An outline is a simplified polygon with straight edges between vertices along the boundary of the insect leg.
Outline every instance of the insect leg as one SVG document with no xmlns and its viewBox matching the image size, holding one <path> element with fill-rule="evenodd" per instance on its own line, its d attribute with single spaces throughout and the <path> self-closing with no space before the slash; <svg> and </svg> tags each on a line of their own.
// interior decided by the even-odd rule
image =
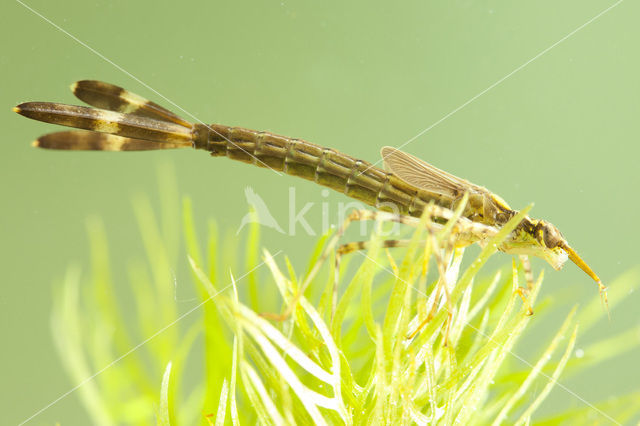
<svg viewBox="0 0 640 426">
<path fill-rule="evenodd" d="M 521 298 L 526 309 L 528 317 L 534 314 L 534 312 L 528 298 L 529 295 L 534 286 L 534 280 L 529 257 L 526 255 L 520 255 L 519 257 L 523 266 L 523 268 L 527 285 L 525 288 L 518 286 L 516 291 Z"/>
<path fill-rule="evenodd" d="M 527 312 L 527 316 L 530 316 L 534 314 L 534 312 L 529 302 L 528 297 L 530 293 L 528 289 L 526 288 L 521 287 L 517 287 L 516 292 L 520 297 L 522 300 L 524 305 Z"/>
<path fill-rule="evenodd" d="M 375 220 L 380 212 L 371 212 L 367 210 L 354 210 L 349 214 L 335 234 L 331 239 L 327 245 L 311 270 L 289 302 L 288 306 L 282 314 L 263 313 L 262 316 L 276 321 L 284 321 L 289 317 L 297 305 L 298 302 L 312 281 L 316 276 L 328 258 L 334 251 L 340 239 L 352 222 L 366 220 Z M 404 220 L 402 216 L 396 214 L 398 221 Z M 337 271 L 336 274 L 335 278 L 337 281 Z M 334 293 L 336 293 L 336 289 L 334 287 Z M 333 318 L 333 310 L 331 316 Z M 336 287 L 336 282 L 333 286 Z"/>
<path fill-rule="evenodd" d="M 462 248 L 454 248 L 454 241 L 450 240 L 444 247 L 444 255 L 441 250 L 433 250 L 434 255 L 438 269 L 439 277 L 436 287 L 436 291 L 435 296 L 432 300 L 431 308 L 426 316 L 414 331 L 406 337 L 412 339 L 434 318 L 441 303 L 442 294 L 445 298 L 445 302 L 447 305 L 447 323 L 444 336 L 444 346 L 450 346 L 449 337 L 449 333 L 453 317 L 453 308 L 447 275 L 447 266 L 457 257 L 462 257 Z M 437 247 L 435 234 L 430 229 L 431 247 Z"/>
<path fill-rule="evenodd" d="M 355 210 L 350 213 L 336 233 L 327 244 L 320 257 L 289 302 L 288 306 L 282 314 L 276 314 L 264 313 L 263 316 L 277 321 L 284 321 L 289 317 L 297 305 L 297 303 L 330 255 L 335 251 L 340 239 L 344 234 L 351 223 L 358 221 L 375 220 L 399 223 L 418 228 L 420 224 L 420 220 L 416 218 L 382 211 L 360 210 Z M 459 218 L 452 235 L 456 240 L 455 245 L 464 246 L 492 235 L 496 232 L 494 228 L 472 222 L 464 218 Z M 452 218 L 453 212 L 438 206 L 430 205 L 432 216 L 447 219 Z M 442 229 L 442 225 L 434 222 L 427 222 L 426 226 L 431 235 Z M 334 309 L 337 302 L 337 281 L 338 275 L 337 268 L 334 274 L 334 287 L 332 304 Z M 450 304 L 448 289 L 444 289 Z M 395 243 L 389 243 L 390 247 Z M 436 310 L 434 306 L 433 313 Z"/>
<path fill-rule="evenodd" d="M 520 255 L 519 257 L 522 263 L 528 290 L 532 290 L 534 285 L 534 279 L 532 271 L 531 264 L 529 257 L 526 255 Z"/>
<path fill-rule="evenodd" d="M 351 223 L 358 221 L 363 221 L 367 220 L 374 221 L 376 220 L 400 223 L 416 227 L 420 224 L 420 220 L 412 217 L 395 214 L 381 211 L 359 210 L 353 210 L 347 217 L 336 233 L 331 239 L 323 251 L 317 262 L 306 277 L 282 314 L 263 313 L 262 316 L 278 321 L 284 321 L 290 316 L 300 299 L 308 287 L 330 255 L 335 251 L 340 239 L 344 234 Z M 332 307 L 332 318 L 337 300 L 337 290 L 338 268 L 334 274 L 334 285 Z"/>
<path fill-rule="evenodd" d="M 354 242 L 350 242 L 340 245 L 336 250 L 335 260 L 334 279 L 332 302 L 332 313 L 335 312 L 337 305 L 337 299 L 340 264 L 343 256 L 358 251 L 363 251 L 368 250 L 371 244 L 370 241 L 358 241 Z M 391 248 L 399 248 L 409 246 L 410 240 L 406 239 L 398 240 L 396 239 L 382 240 L 382 248 L 388 249 Z M 398 275 L 397 267 L 393 261 L 387 249 L 387 253 L 393 269 L 394 275 Z"/>
</svg>

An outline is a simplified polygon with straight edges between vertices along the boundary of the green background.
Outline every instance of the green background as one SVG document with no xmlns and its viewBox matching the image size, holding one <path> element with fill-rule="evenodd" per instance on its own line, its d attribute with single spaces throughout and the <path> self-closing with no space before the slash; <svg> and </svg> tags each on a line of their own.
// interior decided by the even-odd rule
<svg viewBox="0 0 640 426">
<path fill-rule="evenodd" d="M 552 221 L 607 283 L 640 263 L 637 253 L 640 117 L 639 3 L 626 0 L 513 74 L 509 74 L 615 3 L 611 1 L 517 2 L 510 1 L 384 2 L 210 1 L 65 1 L 27 0 L 26 4 L 79 40 L 75 40 L 20 3 L 7 0 L 0 7 L 0 126 L 4 138 L 0 146 L 1 229 L 0 356 L 0 412 L 5 424 L 21 422 L 75 386 L 64 373 L 53 345 L 49 324 L 53 290 L 71 262 L 87 266 L 86 217 L 96 214 L 105 221 L 116 267 L 124 269 L 127 261 L 142 251 L 130 202 L 137 193 L 158 199 L 157 164 L 173 163 L 180 193 L 192 196 L 197 223 L 204 227 L 207 218 L 215 218 L 224 230 L 234 233 L 247 210 L 244 191 L 249 184 L 267 202 L 272 214 L 286 223 L 289 187 L 297 187 L 297 203 L 316 202 L 306 220 L 319 230 L 319 202 L 328 202 L 331 213 L 345 197 L 333 193 L 327 198 L 311 183 L 190 150 L 118 154 L 49 152 L 32 149 L 29 142 L 54 127 L 25 119 L 11 112 L 12 105 L 31 100 L 76 103 L 67 86 L 78 79 L 98 79 L 118 84 L 180 112 L 126 73 L 130 73 L 202 121 L 244 126 L 302 138 L 373 162 L 382 145 L 399 146 L 430 126 L 437 124 L 403 149 L 437 166 L 495 191 L 517 209 L 536 201 L 532 215 Z M 636 350 L 563 384 L 590 403 L 636 389 L 640 380 Z M 547 268 L 543 297 L 554 297 L 563 311 L 594 296 L 597 287 L 572 263 L 559 273 L 536 261 L 535 268 Z M 640 297 L 636 291 L 589 335 L 580 335 L 577 347 L 640 324 Z M 299 230 L 295 237 L 264 229 L 263 244 L 273 252 L 282 250 L 301 266 L 314 238 Z M 73 393 L 37 416 L 30 424 L 79 424 L 87 418 Z M 550 407 L 581 406 L 582 401 L 556 388 Z M 186 272 L 177 272 L 177 281 L 190 279 Z M 526 344 L 517 354 L 528 359 Z"/>
</svg>

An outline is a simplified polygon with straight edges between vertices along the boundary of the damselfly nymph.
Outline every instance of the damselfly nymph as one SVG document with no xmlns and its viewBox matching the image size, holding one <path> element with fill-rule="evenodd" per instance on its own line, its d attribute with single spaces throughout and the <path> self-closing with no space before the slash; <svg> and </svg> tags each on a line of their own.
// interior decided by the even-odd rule
<svg viewBox="0 0 640 426">
<path fill-rule="evenodd" d="M 476 242 L 481 244 L 486 241 L 491 229 L 499 229 L 517 214 L 503 199 L 482 187 L 443 171 L 411 155 L 391 147 L 384 147 L 381 152 L 386 170 L 337 151 L 298 139 L 237 127 L 215 124 L 191 123 L 158 105 L 119 87 L 99 81 L 85 80 L 72 84 L 73 94 L 93 107 L 76 106 L 46 102 L 28 102 L 13 108 L 17 113 L 33 119 L 85 130 L 50 133 L 34 141 L 34 147 L 63 150 L 131 151 L 183 148 L 193 148 L 207 151 L 213 156 L 222 156 L 304 178 L 333 189 L 381 210 L 393 211 L 405 216 L 419 217 L 430 203 L 442 207 L 441 212 L 456 210 L 466 193 L 468 199 L 461 216 L 478 227 L 468 226 L 466 231 L 460 234 L 457 244 L 462 246 Z M 568 243 L 558 229 L 548 222 L 526 216 L 498 249 L 507 253 L 536 256 L 546 260 L 554 269 L 560 269 L 568 258 L 597 282 L 604 301 L 606 301 L 605 287 L 599 278 Z M 447 214 L 441 213 L 437 219 L 446 222 Z"/>
</svg>

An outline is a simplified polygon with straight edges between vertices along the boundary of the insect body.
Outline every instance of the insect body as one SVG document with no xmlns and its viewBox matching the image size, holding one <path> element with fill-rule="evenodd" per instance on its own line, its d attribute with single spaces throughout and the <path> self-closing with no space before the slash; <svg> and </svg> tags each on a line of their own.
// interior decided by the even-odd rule
<svg viewBox="0 0 640 426">
<path fill-rule="evenodd" d="M 189 122 L 160 106 L 119 87 L 98 81 L 85 80 L 72 84 L 72 90 L 77 97 L 96 108 L 45 102 L 28 102 L 13 108 L 17 113 L 33 119 L 87 130 L 58 132 L 43 136 L 34 142 L 34 146 L 51 149 L 72 150 L 125 151 L 167 149 L 191 147 L 208 151 L 213 156 L 223 156 L 301 177 L 331 188 L 379 209 L 416 217 L 420 217 L 427 205 L 432 202 L 448 209 L 456 208 L 466 192 L 469 199 L 462 216 L 474 222 L 497 228 L 501 227 L 517 213 L 501 198 L 484 188 L 440 170 L 413 156 L 391 147 L 384 147 L 381 152 L 387 171 L 337 151 L 301 140 L 253 130 L 216 124 L 207 125 Z M 525 217 L 499 249 L 508 253 L 532 255 L 543 258 L 557 270 L 569 258 L 598 283 L 603 297 L 605 288 L 600 279 L 569 245 L 557 228 L 545 221 Z M 461 243 L 482 242 L 483 235 L 470 235 Z"/>
</svg>

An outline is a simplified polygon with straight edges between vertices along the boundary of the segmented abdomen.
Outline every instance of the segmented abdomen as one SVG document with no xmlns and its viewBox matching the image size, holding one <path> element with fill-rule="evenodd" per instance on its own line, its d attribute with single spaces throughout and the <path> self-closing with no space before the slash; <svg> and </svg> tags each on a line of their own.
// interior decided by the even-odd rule
<svg viewBox="0 0 640 426">
<path fill-rule="evenodd" d="M 227 156 L 228 158 L 283 172 L 293 176 L 298 176 L 343 193 L 348 196 L 380 209 L 419 217 L 428 203 L 432 200 L 439 205 L 450 207 L 450 201 L 433 194 L 422 191 L 406 183 L 395 176 L 365 161 L 354 158 L 330 148 L 323 147 L 306 141 L 248 129 L 214 124 L 208 126 L 199 124 L 194 126 L 194 148 L 208 150 L 212 156 Z"/>
</svg>

